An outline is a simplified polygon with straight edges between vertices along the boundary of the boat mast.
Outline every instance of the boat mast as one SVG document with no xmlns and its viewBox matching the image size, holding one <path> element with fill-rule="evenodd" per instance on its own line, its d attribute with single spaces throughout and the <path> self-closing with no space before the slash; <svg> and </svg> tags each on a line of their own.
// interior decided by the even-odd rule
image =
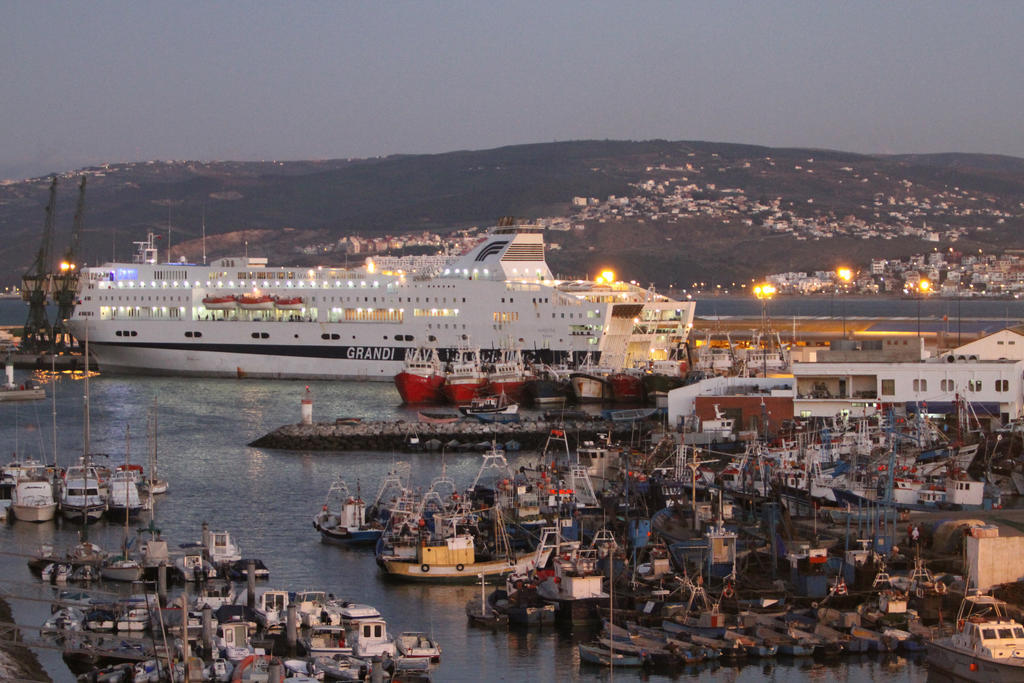
<svg viewBox="0 0 1024 683">
<path fill-rule="evenodd" d="M 57 457 L 58 448 L 57 445 L 56 407 L 56 396 L 55 391 L 56 387 L 55 358 L 55 354 L 51 352 L 51 396 L 52 418 L 53 461 L 54 463 L 55 475 L 58 468 Z"/>
<path fill-rule="evenodd" d="M 125 513 L 125 518 L 122 553 L 124 561 L 128 561 L 128 543 L 129 521 L 129 508 L 130 498 L 128 492 L 130 483 L 134 486 L 130 479 L 130 470 L 128 466 L 130 459 L 130 424 L 126 426 L 126 442 L 125 469 L 120 480 L 123 486 Z"/>
<path fill-rule="evenodd" d="M 83 462 L 85 500 L 83 507 L 83 523 L 82 542 L 87 541 L 88 535 L 88 471 L 90 464 L 90 459 L 89 455 L 90 445 L 89 366 L 89 337 L 87 324 L 86 329 L 84 351 L 84 368 L 85 376 L 84 381 L 83 414 Z M 97 477 L 97 491 L 99 492 L 99 481 Z"/>
</svg>

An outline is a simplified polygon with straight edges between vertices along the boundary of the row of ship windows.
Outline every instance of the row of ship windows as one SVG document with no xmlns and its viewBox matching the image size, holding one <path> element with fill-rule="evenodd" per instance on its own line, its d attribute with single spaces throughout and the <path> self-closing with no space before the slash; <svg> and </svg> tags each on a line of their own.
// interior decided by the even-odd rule
<svg viewBox="0 0 1024 683">
<path fill-rule="evenodd" d="M 340 340 L 340 335 L 336 333 L 321 333 L 321 339 L 326 340 Z M 402 334 L 393 336 L 395 341 L 407 341 L 411 342 L 414 338 L 413 335 L 400 335 Z M 384 334 L 383 339 L 388 341 L 388 336 Z M 352 339 L 355 339 L 354 335 Z"/>
<path fill-rule="evenodd" d="M 173 301 L 182 301 L 187 299 L 185 297 L 173 296 L 140 296 L 136 295 L 131 297 L 125 296 L 103 296 L 101 295 L 96 298 L 101 301 Z M 84 300 L 91 300 L 91 297 L 86 296 Z"/>
</svg>

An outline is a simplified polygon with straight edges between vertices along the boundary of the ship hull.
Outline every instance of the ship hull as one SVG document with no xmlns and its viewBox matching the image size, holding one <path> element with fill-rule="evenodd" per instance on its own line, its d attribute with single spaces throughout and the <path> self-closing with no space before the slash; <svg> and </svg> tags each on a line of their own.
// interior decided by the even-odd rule
<svg viewBox="0 0 1024 683">
<path fill-rule="evenodd" d="M 505 561 L 487 562 L 480 562 L 464 565 L 431 565 L 399 560 L 381 559 L 379 563 L 382 571 L 391 579 L 416 582 L 470 584 L 479 583 L 481 574 L 487 582 L 499 582 L 513 571 L 514 567 Z"/>
<path fill-rule="evenodd" d="M 640 376 L 623 373 L 615 373 L 608 378 L 611 388 L 613 400 L 618 403 L 638 403 L 644 401 L 644 391 Z"/>
<path fill-rule="evenodd" d="M 597 403 L 611 400 L 612 396 L 611 386 L 605 378 L 585 373 L 572 373 L 569 378 L 575 398 L 579 403 Z"/>
<path fill-rule="evenodd" d="M 389 382 L 403 370 L 406 352 L 412 350 L 404 347 L 363 346 L 323 347 L 313 341 L 302 343 L 300 334 L 296 344 L 282 345 L 207 344 L 190 346 L 167 343 L 138 345 L 90 340 L 90 356 L 105 374 L 123 374 L 281 379 L 335 379 Z M 570 359 L 583 357 L 569 349 L 562 351 L 546 350 L 537 358 L 538 362 L 565 362 Z"/>
<path fill-rule="evenodd" d="M 394 377 L 396 387 L 404 403 L 411 404 L 444 403 L 444 396 L 441 390 L 445 380 L 442 375 L 433 375 L 425 376 L 402 371 Z"/>
<path fill-rule="evenodd" d="M 525 398 L 525 392 L 527 383 L 526 379 L 516 379 L 514 380 L 491 380 L 489 386 L 489 392 L 497 395 L 504 394 L 510 401 L 517 402 L 522 402 Z"/>
<path fill-rule="evenodd" d="M 487 387 L 487 383 L 486 379 L 481 379 L 477 381 L 467 382 L 447 383 L 442 386 L 442 392 L 445 398 L 451 403 L 456 405 L 469 404 L 474 399 L 486 393 Z"/>
<path fill-rule="evenodd" d="M 977 657 L 951 647 L 941 641 L 932 641 L 927 644 L 928 653 L 927 657 L 928 665 L 950 676 L 955 680 L 970 681 L 984 680 L 993 683 L 1013 681 L 1017 682 L 1024 681 L 1024 665 L 1000 662 L 992 659 Z"/>
</svg>

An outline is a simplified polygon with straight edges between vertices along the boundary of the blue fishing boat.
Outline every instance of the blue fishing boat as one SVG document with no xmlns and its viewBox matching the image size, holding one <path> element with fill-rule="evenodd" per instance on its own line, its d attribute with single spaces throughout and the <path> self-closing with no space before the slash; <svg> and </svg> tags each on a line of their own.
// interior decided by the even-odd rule
<svg viewBox="0 0 1024 683">
<path fill-rule="evenodd" d="M 578 648 L 581 661 L 605 666 L 626 667 L 639 667 L 644 665 L 644 659 L 642 655 L 634 654 L 627 654 L 596 645 L 579 644 Z"/>
<path fill-rule="evenodd" d="M 379 523 L 365 521 L 366 505 L 359 495 L 352 496 L 345 482 L 339 479 L 333 482 L 320 512 L 314 517 L 313 526 L 320 532 L 322 542 L 339 545 L 374 545 L 381 536 L 383 528 Z"/>
</svg>

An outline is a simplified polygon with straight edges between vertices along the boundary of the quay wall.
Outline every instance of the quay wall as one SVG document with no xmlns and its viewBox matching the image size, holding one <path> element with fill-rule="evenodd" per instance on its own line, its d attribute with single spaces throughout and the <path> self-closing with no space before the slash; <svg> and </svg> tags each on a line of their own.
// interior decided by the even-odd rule
<svg viewBox="0 0 1024 683">
<path fill-rule="evenodd" d="M 38 660 L 34 652 L 25 646 L 12 643 L 6 643 L 0 646 L 0 680 L 9 681 L 48 681 L 52 680 Z M 0 621 L 5 625 L 13 623 L 12 613 L 8 604 L 0 597 Z M 5 626 L 5 639 L 22 639 L 24 634 L 19 630 L 11 631 Z"/>
<path fill-rule="evenodd" d="M 465 450 L 477 443 L 494 440 L 499 445 L 512 440 L 516 441 L 522 450 L 541 450 L 553 429 L 563 429 L 572 447 L 583 441 L 598 441 L 611 430 L 613 438 L 626 439 L 638 429 L 628 422 L 623 423 L 597 420 L 583 420 L 562 422 L 539 419 L 527 419 L 518 423 L 500 424 L 488 424 L 467 420 L 446 424 L 436 424 L 399 421 L 362 422 L 357 424 L 316 423 L 285 425 L 251 442 L 248 446 L 288 450 L 321 451 L 420 451 L 428 441 L 437 439 L 444 446 L 453 440 L 458 441 Z M 415 438 L 419 443 L 410 443 Z"/>
</svg>

